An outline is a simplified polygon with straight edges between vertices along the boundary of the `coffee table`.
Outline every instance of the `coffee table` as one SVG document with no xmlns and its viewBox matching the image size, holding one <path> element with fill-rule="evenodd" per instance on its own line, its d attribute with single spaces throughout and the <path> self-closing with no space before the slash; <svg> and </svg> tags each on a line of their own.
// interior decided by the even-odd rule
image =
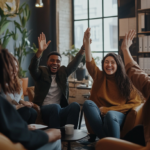
<svg viewBox="0 0 150 150">
<path fill-rule="evenodd" d="M 62 141 L 64 141 L 68 142 L 67 150 L 71 150 L 71 142 L 80 140 L 88 136 L 88 133 L 85 131 L 76 129 L 75 128 L 74 133 L 73 135 L 66 135 L 62 136 Z"/>
</svg>

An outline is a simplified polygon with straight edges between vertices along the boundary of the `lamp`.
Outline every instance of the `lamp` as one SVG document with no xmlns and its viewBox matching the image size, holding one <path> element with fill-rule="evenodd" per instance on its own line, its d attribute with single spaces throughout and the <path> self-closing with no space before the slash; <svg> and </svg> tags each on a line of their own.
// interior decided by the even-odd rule
<svg viewBox="0 0 150 150">
<path fill-rule="evenodd" d="M 36 7 L 43 7 L 43 3 L 42 0 L 36 0 L 35 8 Z"/>
</svg>

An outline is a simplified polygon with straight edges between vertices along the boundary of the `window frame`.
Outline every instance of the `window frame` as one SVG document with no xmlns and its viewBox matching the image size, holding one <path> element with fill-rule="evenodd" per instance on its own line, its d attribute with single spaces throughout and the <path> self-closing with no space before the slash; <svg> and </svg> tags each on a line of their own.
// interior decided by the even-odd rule
<svg viewBox="0 0 150 150">
<path fill-rule="evenodd" d="M 104 0 L 102 0 L 102 17 L 90 18 L 89 17 L 89 0 L 87 0 L 87 6 L 88 4 L 87 9 L 88 14 L 87 15 L 87 19 L 78 19 L 74 19 L 74 0 L 72 0 L 72 36 L 73 34 L 72 38 L 72 42 L 73 46 L 75 43 L 75 39 L 74 26 L 74 22 L 77 21 L 84 21 L 86 20 L 88 22 L 88 26 L 89 28 L 90 20 L 102 19 L 102 44 L 103 42 L 102 47 L 102 51 L 91 51 L 94 53 L 102 53 L 103 58 L 105 53 L 109 53 L 112 52 L 120 54 L 119 53 L 119 23 L 118 10 L 118 6 L 117 9 L 117 15 L 115 16 L 108 16 L 104 17 L 104 6 L 103 8 L 104 4 Z M 112 17 L 117 17 L 118 29 L 118 51 L 104 51 L 105 47 L 104 42 L 104 19 L 107 18 L 114 18 Z M 118 0 L 117 1 L 117 7 L 118 5 Z"/>
</svg>

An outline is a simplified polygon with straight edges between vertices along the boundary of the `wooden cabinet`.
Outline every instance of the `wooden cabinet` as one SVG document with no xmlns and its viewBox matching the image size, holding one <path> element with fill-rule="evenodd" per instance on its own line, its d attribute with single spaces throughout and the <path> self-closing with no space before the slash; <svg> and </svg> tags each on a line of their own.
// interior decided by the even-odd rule
<svg viewBox="0 0 150 150">
<path fill-rule="evenodd" d="M 89 94 L 91 89 L 90 87 L 86 87 L 87 83 L 89 82 L 87 80 L 79 81 L 71 79 L 69 79 L 69 103 L 76 102 L 80 103 L 78 104 L 83 104 L 86 99 L 85 97 L 84 99 L 84 95 L 86 94 Z M 85 87 L 79 88 L 77 87 L 80 85 L 82 85 L 80 84 L 85 85 Z"/>
</svg>

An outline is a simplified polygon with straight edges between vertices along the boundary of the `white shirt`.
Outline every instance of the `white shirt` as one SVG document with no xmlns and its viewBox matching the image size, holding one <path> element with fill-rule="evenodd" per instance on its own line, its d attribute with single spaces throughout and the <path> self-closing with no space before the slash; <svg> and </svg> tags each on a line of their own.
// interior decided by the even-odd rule
<svg viewBox="0 0 150 150">
<path fill-rule="evenodd" d="M 52 80 L 50 89 L 49 90 L 48 94 L 47 94 L 45 99 L 44 100 L 42 105 L 45 106 L 43 105 L 56 104 L 60 104 L 60 100 L 62 95 L 62 91 L 61 90 L 58 86 L 56 82 L 56 75 L 51 75 Z"/>
</svg>

